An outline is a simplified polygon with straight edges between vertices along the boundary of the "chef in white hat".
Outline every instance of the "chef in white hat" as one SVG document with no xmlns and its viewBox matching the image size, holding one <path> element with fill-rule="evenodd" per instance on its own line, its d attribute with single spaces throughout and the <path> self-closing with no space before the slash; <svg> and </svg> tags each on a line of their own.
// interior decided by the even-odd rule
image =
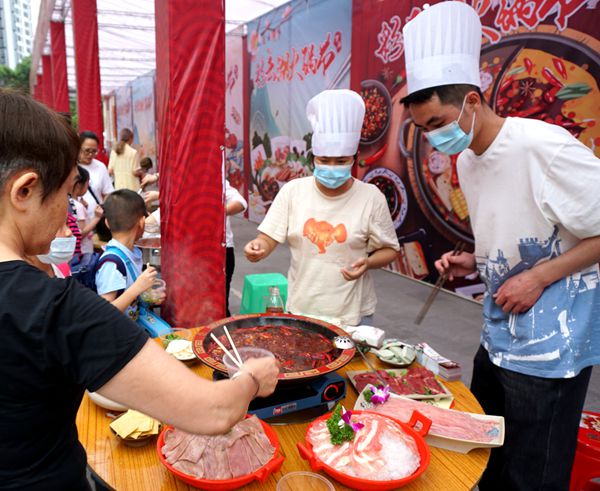
<svg viewBox="0 0 600 491">
<path fill-rule="evenodd" d="M 359 94 L 350 90 L 325 90 L 307 103 L 307 117 L 313 129 L 312 146 L 315 167 L 313 176 L 291 180 L 280 190 L 259 228 L 259 235 L 245 246 L 244 252 L 249 261 L 256 262 L 268 256 L 279 243 L 288 242 L 291 252 L 291 263 L 288 275 L 288 291 L 287 310 L 292 313 L 319 317 L 343 325 L 353 326 L 370 323 L 375 310 L 376 300 L 372 279 L 367 271 L 385 266 L 395 259 L 399 246 L 386 199 L 376 186 L 354 179 L 350 173 L 356 159 L 365 110 L 365 105 Z"/>
<path fill-rule="evenodd" d="M 481 346 L 475 358 L 471 388 L 486 413 L 505 416 L 506 426 L 504 447 L 492 450 L 491 459 L 479 485 L 480 490 L 568 490 L 580 417 L 593 365 L 600 363 L 600 280 L 598 266 L 600 259 L 600 161 L 593 152 L 562 127 L 534 119 L 499 117 L 485 101 L 480 90 L 479 71 L 481 27 L 478 15 L 467 3 L 448 1 L 427 8 L 403 28 L 405 48 L 408 94 L 402 101 L 414 123 L 438 152 L 458 155 L 459 182 L 467 202 L 475 243 L 474 255 L 466 252 L 454 257 L 448 252 L 436 263 L 437 270 L 450 274 L 450 279 L 478 271 L 487 288 L 483 310 L 484 318 Z M 543 83 L 542 66 L 533 66 L 529 72 L 523 69 L 524 76 L 535 78 Z M 528 104 L 541 106 L 539 117 L 547 111 L 541 98 Z M 515 74 L 518 85 L 528 82 Z"/>
</svg>

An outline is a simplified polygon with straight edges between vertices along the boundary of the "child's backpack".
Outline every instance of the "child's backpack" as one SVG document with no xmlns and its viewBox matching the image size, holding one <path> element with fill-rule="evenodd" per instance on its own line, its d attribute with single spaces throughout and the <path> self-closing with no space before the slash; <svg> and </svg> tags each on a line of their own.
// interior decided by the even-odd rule
<svg viewBox="0 0 600 491">
<path fill-rule="evenodd" d="M 96 273 L 104 263 L 109 262 L 115 263 L 117 269 L 123 276 L 127 275 L 125 263 L 116 254 L 107 254 L 102 257 L 100 253 L 94 252 L 92 253 L 85 253 L 73 259 L 70 265 L 71 269 L 71 276 L 81 283 L 95 292 L 97 292 L 96 282 L 95 281 Z"/>
</svg>

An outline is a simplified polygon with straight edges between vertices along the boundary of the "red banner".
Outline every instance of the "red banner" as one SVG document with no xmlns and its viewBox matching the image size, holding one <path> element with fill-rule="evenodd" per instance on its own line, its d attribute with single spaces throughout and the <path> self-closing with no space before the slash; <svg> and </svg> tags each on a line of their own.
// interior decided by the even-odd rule
<svg viewBox="0 0 600 491">
<path fill-rule="evenodd" d="M 162 14 L 156 18 L 156 79 L 161 211 L 162 273 L 167 284 L 168 296 L 165 314 L 172 325 L 187 327 L 198 326 L 223 317 L 225 313 L 225 265 L 222 155 L 220 147 L 223 143 L 225 86 L 224 49 L 224 16 L 223 3 L 210 0 L 156 0 L 156 11 Z"/>
<path fill-rule="evenodd" d="M 52 73 L 54 100 L 54 107 L 56 111 L 63 113 L 70 113 L 68 87 L 65 37 L 64 22 L 50 22 L 52 58 Z"/>
<path fill-rule="evenodd" d="M 98 158 L 106 160 L 103 141 L 103 122 L 98 44 L 98 28 L 96 0 L 72 0 L 73 30 L 77 87 L 77 103 L 79 127 L 80 131 L 89 130 L 96 133 L 100 141 Z"/>
<path fill-rule="evenodd" d="M 52 72 L 52 61 L 50 55 L 42 55 L 42 61 L 43 93 L 42 95 L 44 103 L 51 108 L 54 109 L 53 89 Z"/>
</svg>

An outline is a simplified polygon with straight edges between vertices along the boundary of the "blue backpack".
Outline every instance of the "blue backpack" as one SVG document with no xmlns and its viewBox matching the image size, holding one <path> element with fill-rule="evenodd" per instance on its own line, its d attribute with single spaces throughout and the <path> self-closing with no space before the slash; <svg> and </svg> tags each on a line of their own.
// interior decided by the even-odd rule
<svg viewBox="0 0 600 491">
<path fill-rule="evenodd" d="M 97 288 L 95 279 L 96 273 L 105 262 L 114 262 L 118 270 L 123 276 L 127 276 L 125 264 L 120 257 L 112 253 L 107 254 L 102 257 L 100 253 L 94 252 L 92 253 L 85 253 L 73 258 L 70 266 L 71 272 L 71 276 L 88 288 L 97 293 Z M 117 293 L 120 295 L 122 291 Z"/>
</svg>

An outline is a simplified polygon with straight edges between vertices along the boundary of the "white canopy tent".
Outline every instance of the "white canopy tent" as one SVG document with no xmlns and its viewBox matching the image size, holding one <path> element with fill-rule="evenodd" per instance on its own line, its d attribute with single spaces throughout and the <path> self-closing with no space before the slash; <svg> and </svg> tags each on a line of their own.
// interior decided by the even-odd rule
<svg viewBox="0 0 600 491">
<path fill-rule="evenodd" d="M 155 68 L 155 4 L 153 0 L 97 0 L 100 68 L 102 93 L 106 94 Z M 64 21 L 66 26 L 65 33 L 66 37 L 68 78 L 69 87 L 74 88 L 76 84 L 75 77 L 73 39 L 71 12 L 71 0 L 41 0 L 36 33 L 33 45 L 31 81 L 35 81 L 35 74 L 41 70 L 41 55 L 50 53 L 49 21 Z M 225 29 L 229 32 L 257 17 L 279 6 L 289 2 L 289 0 L 225 0 L 226 24 Z"/>
</svg>

